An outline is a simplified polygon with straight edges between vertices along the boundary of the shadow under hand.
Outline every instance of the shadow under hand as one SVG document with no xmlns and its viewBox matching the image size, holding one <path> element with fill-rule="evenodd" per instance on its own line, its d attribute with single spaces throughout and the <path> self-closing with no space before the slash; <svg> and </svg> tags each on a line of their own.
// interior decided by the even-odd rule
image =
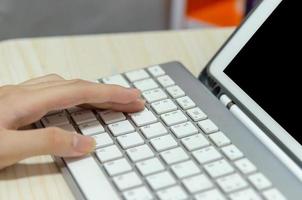
<svg viewBox="0 0 302 200">
<path fill-rule="evenodd" d="M 1 170 L 0 171 L 0 181 L 17 180 L 17 179 L 28 178 L 38 176 L 42 176 L 42 177 L 50 175 L 59 174 L 60 174 L 60 172 L 58 168 L 54 162 L 50 162 L 44 163 L 46 162 L 42 163 L 19 163 Z"/>
</svg>

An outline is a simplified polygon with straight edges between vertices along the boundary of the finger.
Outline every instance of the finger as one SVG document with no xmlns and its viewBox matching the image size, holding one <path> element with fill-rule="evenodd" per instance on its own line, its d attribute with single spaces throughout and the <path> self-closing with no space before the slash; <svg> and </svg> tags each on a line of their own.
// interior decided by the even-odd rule
<svg viewBox="0 0 302 200">
<path fill-rule="evenodd" d="M 29 90 L 34 90 L 47 89 L 51 87 L 56 87 L 66 85 L 71 83 L 65 80 L 58 80 L 56 81 L 41 82 L 36 84 L 30 84 L 22 85 L 20 86 L 24 87 Z"/>
<path fill-rule="evenodd" d="M 50 74 L 40 77 L 34 78 L 24 82 L 20 83 L 20 85 L 29 85 L 41 83 L 47 82 L 56 81 L 64 80 L 64 78 L 56 74 Z"/>
<path fill-rule="evenodd" d="M 95 142 L 93 138 L 85 136 L 78 134 L 68 132 L 58 128 L 48 128 L 44 129 L 40 129 L 27 131 L 7 131 L 4 133 L 0 134 L 0 144 L 1 148 L 0 155 L 0 168 L 6 167 L 26 158 L 38 155 L 44 155 L 49 154 L 62 157 L 75 157 L 84 155 L 94 150 L 95 146 Z"/>
<path fill-rule="evenodd" d="M 145 105 L 145 101 L 141 99 L 137 99 L 137 100 L 132 102 L 128 104 L 109 103 L 97 104 L 85 105 L 81 105 L 81 107 L 90 109 L 95 108 L 104 109 L 108 109 L 116 111 L 125 112 L 129 112 L 131 113 L 140 111 L 144 109 Z"/>
<path fill-rule="evenodd" d="M 115 85 L 108 85 L 89 82 L 87 81 L 79 80 L 68 84 L 56 87 L 50 87 L 46 89 L 38 90 L 31 95 L 36 102 L 37 108 L 42 109 L 46 109 L 45 111 L 47 112 L 51 110 L 62 109 L 82 104 L 97 104 L 109 102 L 116 103 L 124 104 L 128 104 L 138 99 L 140 95 L 140 91 L 136 89 L 130 89 Z"/>
</svg>

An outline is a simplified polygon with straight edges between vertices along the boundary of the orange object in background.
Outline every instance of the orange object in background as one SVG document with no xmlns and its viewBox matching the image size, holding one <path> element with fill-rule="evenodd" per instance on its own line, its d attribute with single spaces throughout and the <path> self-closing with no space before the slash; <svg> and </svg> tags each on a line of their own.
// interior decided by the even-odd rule
<svg viewBox="0 0 302 200">
<path fill-rule="evenodd" d="M 242 0 L 187 0 L 187 17 L 194 20 L 202 23 L 203 24 L 207 24 L 221 26 L 235 26 L 239 25 L 244 16 L 243 4 Z"/>
</svg>

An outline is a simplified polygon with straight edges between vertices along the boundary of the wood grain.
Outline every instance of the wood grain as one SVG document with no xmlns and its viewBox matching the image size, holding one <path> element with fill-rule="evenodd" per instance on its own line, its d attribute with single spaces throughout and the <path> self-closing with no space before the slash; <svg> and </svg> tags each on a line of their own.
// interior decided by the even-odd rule
<svg viewBox="0 0 302 200">
<path fill-rule="evenodd" d="M 175 60 L 182 62 L 196 77 L 204 66 L 232 32 L 232 28 L 227 29 L 216 29 L 162 32 L 129 33 L 125 34 L 92 35 L 88 36 L 62 37 L 12 40 L 0 43 L 0 85 L 9 84 L 15 84 L 31 78 L 50 73 L 56 73 L 61 75 L 66 78 L 80 78 L 92 80 L 112 74 Z M 27 159 L 11 167 L 0 171 L 0 199 L 10 200 L 19 199 L 37 200 L 44 199 L 73 199 L 72 194 L 58 169 L 50 156 L 39 156 L 33 158 Z"/>
</svg>

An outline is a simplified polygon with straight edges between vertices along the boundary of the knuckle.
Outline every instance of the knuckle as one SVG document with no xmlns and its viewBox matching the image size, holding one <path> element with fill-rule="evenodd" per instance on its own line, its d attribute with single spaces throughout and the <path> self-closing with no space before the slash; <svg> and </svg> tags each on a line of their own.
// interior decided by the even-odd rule
<svg viewBox="0 0 302 200">
<path fill-rule="evenodd" d="M 72 81 L 76 84 L 80 85 L 78 86 L 82 86 L 86 87 L 90 85 L 94 85 L 94 83 L 86 80 L 80 79 L 73 79 Z"/>
<path fill-rule="evenodd" d="M 78 79 L 71 79 L 73 80 L 70 80 L 76 84 L 83 84 L 84 82 L 84 80 L 80 79 L 76 78 Z"/>
<path fill-rule="evenodd" d="M 62 79 L 64 78 L 59 75 L 55 73 L 51 73 L 51 74 L 46 75 L 51 78 Z"/>
</svg>

